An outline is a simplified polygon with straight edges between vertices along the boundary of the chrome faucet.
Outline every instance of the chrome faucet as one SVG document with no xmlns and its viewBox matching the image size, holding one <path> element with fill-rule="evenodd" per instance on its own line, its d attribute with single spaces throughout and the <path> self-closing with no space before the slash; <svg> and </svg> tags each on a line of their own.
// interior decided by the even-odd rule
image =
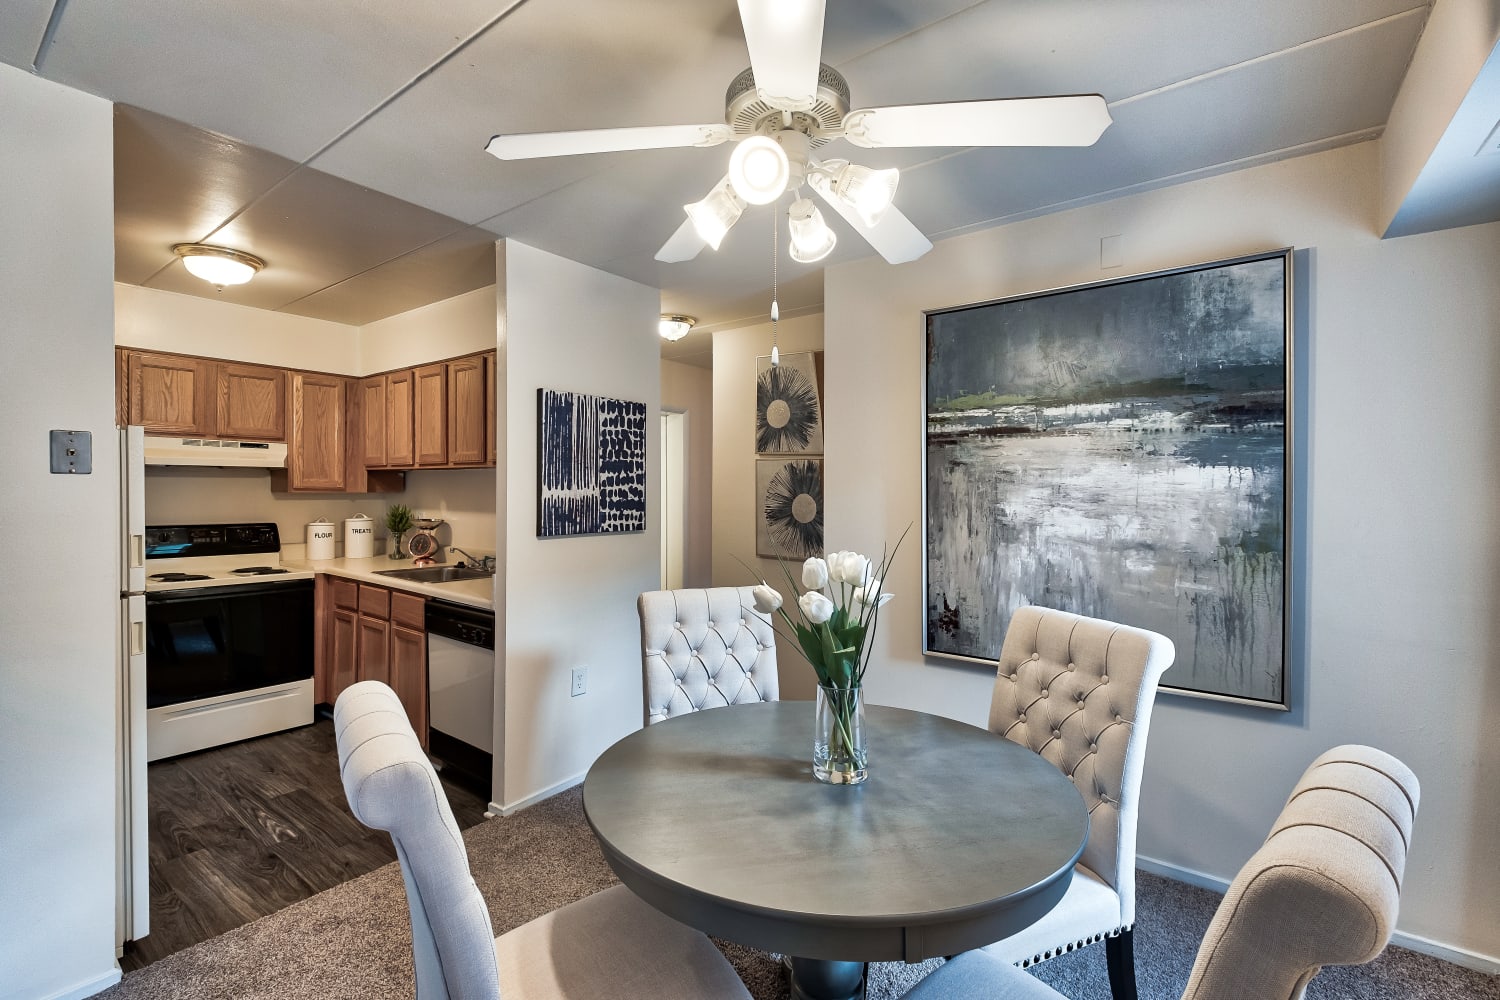
<svg viewBox="0 0 1500 1000">
<path fill-rule="evenodd" d="M 449 554 L 458 553 L 464 556 L 470 565 L 476 567 L 485 572 L 494 574 L 497 568 L 496 558 L 492 556 L 476 557 L 457 546 L 449 546 Z"/>
</svg>

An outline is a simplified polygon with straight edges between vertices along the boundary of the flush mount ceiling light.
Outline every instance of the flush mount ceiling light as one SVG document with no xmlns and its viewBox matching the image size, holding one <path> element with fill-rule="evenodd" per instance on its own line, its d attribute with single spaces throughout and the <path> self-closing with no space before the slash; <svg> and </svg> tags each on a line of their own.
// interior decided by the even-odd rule
<svg viewBox="0 0 1500 1000">
<path fill-rule="evenodd" d="M 662 339 L 669 341 L 678 341 L 685 337 L 690 330 L 697 322 L 696 318 L 689 316 L 674 314 L 661 314 L 659 328 L 659 333 Z"/>
<path fill-rule="evenodd" d="M 853 109 L 844 76 L 820 60 L 826 0 L 737 0 L 751 66 L 733 79 L 726 94 L 724 123 L 616 128 L 493 136 L 485 149 L 500 160 L 736 143 L 727 174 L 702 201 L 684 206 L 689 217 L 655 255 L 662 262 L 690 261 L 707 246 L 717 249 L 729 227 L 738 220 L 746 204 L 767 204 L 805 183 L 892 265 L 916 259 L 931 249 L 931 242 L 891 203 L 898 175 L 892 170 L 874 170 L 836 158 L 819 165 L 808 152 L 838 139 L 864 147 L 1091 146 L 1112 122 L 1102 95 L 990 99 Z"/>
<path fill-rule="evenodd" d="M 195 276 L 218 286 L 244 284 L 266 265 L 263 260 L 251 254 L 229 248 L 200 244 L 178 244 L 173 246 L 173 251 L 183 262 L 188 271 Z"/>
</svg>

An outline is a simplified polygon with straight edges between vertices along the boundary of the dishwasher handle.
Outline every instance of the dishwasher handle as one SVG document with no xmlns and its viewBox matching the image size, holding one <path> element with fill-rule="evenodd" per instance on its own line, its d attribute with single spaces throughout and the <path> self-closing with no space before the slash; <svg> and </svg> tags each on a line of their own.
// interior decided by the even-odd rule
<svg viewBox="0 0 1500 1000">
<path fill-rule="evenodd" d="M 425 617 L 426 631 L 429 636 L 441 636 L 469 645 L 491 650 L 495 648 L 495 625 L 493 612 L 445 602 L 432 600 L 427 603 Z"/>
</svg>

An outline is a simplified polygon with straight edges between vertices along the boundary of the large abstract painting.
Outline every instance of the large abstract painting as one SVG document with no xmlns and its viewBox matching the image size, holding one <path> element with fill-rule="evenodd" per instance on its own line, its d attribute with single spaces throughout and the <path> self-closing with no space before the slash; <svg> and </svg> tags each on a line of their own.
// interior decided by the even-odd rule
<svg viewBox="0 0 1500 1000">
<path fill-rule="evenodd" d="M 1285 632 L 1287 584 L 1290 300 L 1291 250 L 1287 250 L 926 314 L 925 653 L 994 661 L 1013 610 L 1033 603 L 1142 627 L 1167 635 L 1176 645 L 1176 662 L 1163 679 L 1163 690 L 1286 708 Z"/>
<path fill-rule="evenodd" d="M 811 556 L 822 554 L 824 529 L 822 459 L 792 459 L 788 460 L 757 460 L 756 473 L 758 503 L 756 531 L 757 555 L 799 562 Z"/>
<path fill-rule="evenodd" d="M 645 531 L 646 510 L 646 404 L 598 396 L 538 389 L 538 537 L 545 537 Z"/>
</svg>

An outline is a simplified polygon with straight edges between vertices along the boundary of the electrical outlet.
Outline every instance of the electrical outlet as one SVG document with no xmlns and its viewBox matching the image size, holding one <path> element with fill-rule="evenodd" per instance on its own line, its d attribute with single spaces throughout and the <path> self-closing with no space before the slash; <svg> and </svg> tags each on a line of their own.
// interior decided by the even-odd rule
<svg viewBox="0 0 1500 1000">
<path fill-rule="evenodd" d="M 586 693 L 587 667 L 581 666 L 572 669 L 571 674 L 571 696 L 574 697 L 580 696 Z"/>
</svg>

